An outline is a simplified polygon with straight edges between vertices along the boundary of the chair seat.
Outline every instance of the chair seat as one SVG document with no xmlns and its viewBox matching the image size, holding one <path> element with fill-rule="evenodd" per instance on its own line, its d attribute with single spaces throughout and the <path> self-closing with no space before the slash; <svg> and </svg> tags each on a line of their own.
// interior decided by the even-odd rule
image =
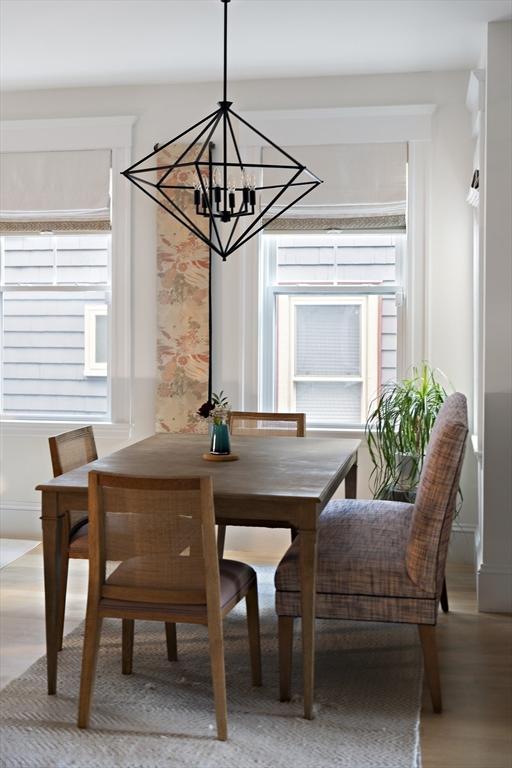
<svg viewBox="0 0 512 768">
<path fill-rule="evenodd" d="M 71 533 L 69 545 L 69 557 L 74 558 L 89 559 L 89 527 L 88 523 L 85 523 L 73 531 Z"/>
<path fill-rule="evenodd" d="M 224 559 L 219 562 L 220 582 L 220 596 L 221 610 L 234 601 L 238 601 L 246 595 L 250 588 L 256 581 L 256 573 L 252 567 L 244 563 Z M 207 612 L 206 604 L 194 605 L 176 605 L 126 601 L 104 598 L 100 601 L 102 609 L 107 610 L 111 609 L 126 612 L 132 610 L 135 615 L 141 608 L 145 612 L 154 612 L 156 616 L 165 613 L 174 613 L 193 618 L 206 618 Z M 114 572 L 119 578 L 119 569 L 127 567 L 127 561 Z M 108 584 L 113 574 L 105 582 Z"/>
<path fill-rule="evenodd" d="M 344 500 L 330 502 L 319 517 L 317 552 L 317 617 L 397 621 L 424 621 L 429 624 L 435 612 L 435 597 L 416 586 L 406 571 L 406 551 L 412 517 L 413 505 L 398 502 L 374 500 Z M 300 536 L 290 547 L 278 566 L 275 577 L 277 613 L 281 615 L 300 615 Z"/>
</svg>

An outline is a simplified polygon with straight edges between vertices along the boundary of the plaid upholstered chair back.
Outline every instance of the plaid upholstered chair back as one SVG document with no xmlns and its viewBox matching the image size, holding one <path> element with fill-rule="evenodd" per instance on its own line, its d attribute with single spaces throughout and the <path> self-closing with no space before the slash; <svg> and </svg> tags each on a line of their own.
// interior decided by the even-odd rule
<svg viewBox="0 0 512 768">
<path fill-rule="evenodd" d="M 454 393 L 447 398 L 440 410 L 430 437 L 415 502 L 406 556 L 406 566 L 410 578 L 419 587 L 436 596 L 440 596 L 443 580 L 448 546 L 456 502 L 468 428 L 467 406 L 465 396 L 460 393 Z"/>
</svg>

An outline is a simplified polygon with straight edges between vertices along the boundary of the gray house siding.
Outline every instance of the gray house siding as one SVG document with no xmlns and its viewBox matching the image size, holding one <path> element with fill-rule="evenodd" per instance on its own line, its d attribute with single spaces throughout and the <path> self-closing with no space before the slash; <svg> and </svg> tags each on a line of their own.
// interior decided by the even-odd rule
<svg viewBox="0 0 512 768">
<path fill-rule="evenodd" d="M 3 336 L 2 395 L 4 412 L 13 415 L 48 416 L 65 414 L 72 417 L 104 417 L 108 410 L 108 384 L 106 376 L 91 376 L 85 374 L 85 309 L 86 305 L 101 306 L 106 303 L 109 265 L 109 236 L 102 235 L 74 236 L 6 237 L 3 243 L 3 277 L 6 289 L 3 295 Z M 96 289 L 87 291 L 44 290 L 51 283 L 64 287 L 68 285 L 79 286 L 85 284 Z M 8 290 L 9 285 L 28 285 L 41 285 L 41 291 Z"/>
<path fill-rule="evenodd" d="M 343 238 L 342 244 L 335 247 L 331 244 L 324 246 L 304 246 L 304 239 L 297 238 L 296 242 L 290 237 L 278 249 L 278 282 L 282 284 L 305 283 L 311 284 L 342 283 L 384 285 L 394 284 L 396 280 L 396 251 L 393 236 L 384 236 L 376 243 L 375 237 L 360 235 Z M 382 297 L 380 301 L 380 328 L 378 342 L 381 350 L 379 375 L 381 384 L 397 379 L 397 313 L 395 297 Z"/>
</svg>

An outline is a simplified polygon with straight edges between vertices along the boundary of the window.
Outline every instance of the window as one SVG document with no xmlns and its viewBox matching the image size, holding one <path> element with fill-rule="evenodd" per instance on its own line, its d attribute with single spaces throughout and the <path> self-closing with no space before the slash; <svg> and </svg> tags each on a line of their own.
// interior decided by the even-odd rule
<svg viewBox="0 0 512 768">
<path fill-rule="evenodd" d="M 400 338 L 398 312 L 401 294 L 401 276 L 405 234 L 364 234 L 356 232 L 352 234 L 269 235 L 263 236 L 262 347 L 262 407 L 272 410 L 306 412 L 309 427 L 358 427 L 364 424 L 370 403 L 382 382 L 396 378 Z"/>
<path fill-rule="evenodd" d="M 2 413 L 7 418 L 43 418 L 103 420 L 109 418 L 110 410 L 107 370 L 109 351 L 109 307 L 111 284 L 111 233 L 103 234 L 8 236 L 0 238 L 2 365 L 1 387 Z"/>
<path fill-rule="evenodd" d="M 131 162 L 133 116 L 112 116 L 40 120 L 0 121 L 2 184 L 0 188 L 0 337 L 0 416 L 3 434 L 49 435 L 65 423 L 101 423 L 98 434 L 128 436 L 132 417 L 130 245 L 130 189 L 121 173 Z"/>
<path fill-rule="evenodd" d="M 107 304 L 99 304 L 95 305 L 87 304 L 84 308 L 84 356 L 85 360 L 84 371 L 84 376 L 107 376 L 108 347 L 108 329 Z"/>
</svg>

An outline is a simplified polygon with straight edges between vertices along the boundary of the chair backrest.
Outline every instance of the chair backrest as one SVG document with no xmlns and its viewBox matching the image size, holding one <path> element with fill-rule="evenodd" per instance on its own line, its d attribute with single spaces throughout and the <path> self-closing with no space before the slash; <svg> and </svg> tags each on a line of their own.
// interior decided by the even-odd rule
<svg viewBox="0 0 512 768">
<path fill-rule="evenodd" d="M 271 436 L 280 436 L 305 437 L 305 413 L 277 413 L 255 412 L 231 411 L 229 418 L 229 424 L 231 435 L 252 435 L 264 437 Z"/>
<path fill-rule="evenodd" d="M 456 393 L 447 398 L 440 410 L 435 422 L 429 441 L 414 505 L 406 557 L 406 565 L 409 576 L 415 584 L 426 591 L 439 596 L 442 588 L 448 546 L 454 514 L 468 428 L 467 405 L 465 395 Z"/>
<path fill-rule="evenodd" d="M 211 477 L 166 479 L 128 476 L 90 471 L 89 477 L 90 591 L 98 597 L 124 601 L 175 604 L 209 604 L 207 594 L 211 587 L 216 594 L 218 606 L 219 570 L 216 546 L 212 483 Z M 105 566 L 107 560 L 116 562 L 117 566 L 107 578 Z"/>
<path fill-rule="evenodd" d="M 49 438 L 49 443 L 53 472 L 55 477 L 95 460 L 98 459 L 93 431 L 91 426 L 86 426 L 54 436 Z"/>
</svg>

